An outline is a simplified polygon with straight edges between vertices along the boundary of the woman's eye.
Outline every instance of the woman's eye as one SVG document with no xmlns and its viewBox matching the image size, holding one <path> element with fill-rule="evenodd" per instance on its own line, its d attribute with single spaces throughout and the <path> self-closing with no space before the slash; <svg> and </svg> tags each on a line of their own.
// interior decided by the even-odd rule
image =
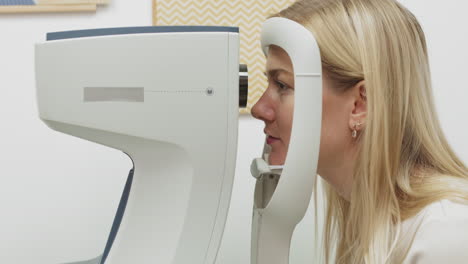
<svg viewBox="0 0 468 264">
<path fill-rule="evenodd" d="M 279 89 L 283 91 L 283 90 L 287 90 L 289 87 L 281 82 L 277 81 L 275 81 L 275 82 Z"/>
</svg>

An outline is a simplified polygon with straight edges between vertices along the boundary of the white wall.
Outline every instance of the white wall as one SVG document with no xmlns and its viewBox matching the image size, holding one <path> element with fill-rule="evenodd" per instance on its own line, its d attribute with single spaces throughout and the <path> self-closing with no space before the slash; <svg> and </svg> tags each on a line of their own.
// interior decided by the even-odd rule
<svg viewBox="0 0 468 264">
<path fill-rule="evenodd" d="M 33 66 L 33 43 L 44 40 L 46 32 L 76 29 L 127 26 L 145 26 L 151 24 L 151 0 L 135 1 L 113 0 L 109 7 L 101 8 L 97 14 L 0 15 L 0 120 L 0 169 L 0 263 L 28 264 L 33 263 L 58 263 L 85 258 L 91 258 L 101 254 L 108 234 L 128 171 L 132 165 L 123 153 L 49 130 L 37 117 Z M 466 78 L 468 56 L 467 1 L 447 0 L 443 4 L 435 0 L 401 0 L 405 5 L 416 14 L 423 26 L 428 40 L 437 107 L 443 128 L 452 146 L 464 161 L 468 164 L 468 108 L 466 104 L 468 93 Z M 250 227 L 253 187 L 254 182 L 249 173 L 250 160 L 259 156 L 263 145 L 263 123 L 245 116 L 240 118 L 238 158 L 232 204 L 218 263 L 227 264 L 249 263 Z"/>
<path fill-rule="evenodd" d="M 441 124 L 450 144 L 465 163 L 468 163 L 468 83 L 467 79 L 468 67 L 468 18 L 467 14 L 468 6 L 468 1 L 452 0 L 441 1 L 431 0 L 401 0 L 400 2 L 409 8 L 416 16 L 420 21 L 427 38 L 436 107 L 438 111 Z"/>
</svg>

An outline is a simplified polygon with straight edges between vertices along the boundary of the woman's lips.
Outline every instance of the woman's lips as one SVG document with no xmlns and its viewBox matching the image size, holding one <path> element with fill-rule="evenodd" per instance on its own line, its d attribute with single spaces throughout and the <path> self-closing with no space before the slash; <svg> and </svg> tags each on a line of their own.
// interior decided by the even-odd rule
<svg viewBox="0 0 468 264">
<path fill-rule="evenodd" d="M 273 136 L 268 136 L 267 140 L 267 144 L 271 145 L 273 143 L 280 140 L 279 138 L 271 137 Z"/>
</svg>

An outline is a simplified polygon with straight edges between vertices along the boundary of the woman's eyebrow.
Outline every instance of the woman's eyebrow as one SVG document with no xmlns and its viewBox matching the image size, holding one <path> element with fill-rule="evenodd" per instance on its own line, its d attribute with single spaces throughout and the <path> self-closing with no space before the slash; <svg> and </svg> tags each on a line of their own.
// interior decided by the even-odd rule
<svg viewBox="0 0 468 264">
<path fill-rule="evenodd" d="M 268 70 L 268 74 L 267 72 L 263 72 L 264 75 L 268 77 L 269 76 L 275 76 L 279 74 L 280 73 L 284 73 L 288 75 L 292 75 L 292 73 L 284 69 L 280 68 L 278 68 L 274 69 Z"/>
</svg>

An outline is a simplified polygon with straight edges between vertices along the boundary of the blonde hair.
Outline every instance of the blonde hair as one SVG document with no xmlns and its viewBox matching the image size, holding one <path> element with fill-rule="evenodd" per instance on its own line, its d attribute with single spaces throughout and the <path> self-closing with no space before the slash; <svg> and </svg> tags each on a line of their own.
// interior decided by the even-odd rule
<svg viewBox="0 0 468 264">
<path fill-rule="evenodd" d="M 367 114 L 366 125 L 359 137 L 359 153 L 353 176 L 352 194 L 349 202 L 341 197 L 325 182 L 327 209 L 324 230 L 324 247 L 326 262 L 330 261 L 333 247 L 337 263 L 351 264 L 356 263 L 399 263 L 407 252 L 408 246 L 403 253 L 396 250 L 402 221 L 414 216 L 426 206 L 438 200 L 445 199 L 468 203 L 468 169 L 451 149 L 441 129 L 434 106 L 425 36 L 415 16 L 395 0 L 299 0 L 286 9 L 270 17 L 278 16 L 288 18 L 302 24 L 314 34 L 321 51 L 323 70 L 336 84 L 336 89 L 344 91 L 360 81 L 365 80 L 367 99 Z"/>
</svg>

